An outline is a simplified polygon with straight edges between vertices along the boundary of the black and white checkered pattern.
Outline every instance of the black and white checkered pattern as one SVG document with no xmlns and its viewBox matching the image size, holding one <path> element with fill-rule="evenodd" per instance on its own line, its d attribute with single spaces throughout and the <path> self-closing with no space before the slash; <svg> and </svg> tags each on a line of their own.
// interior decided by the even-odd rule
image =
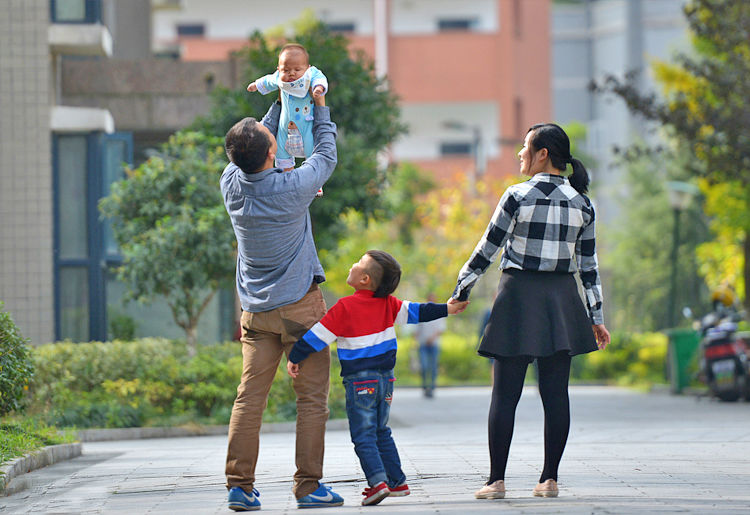
<svg viewBox="0 0 750 515">
<path fill-rule="evenodd" d="M 524 270 L 574 273 L 578 269 L 584 287 L 589 316 L 594 324 L 603 324 L 602 305 L 602 292 L 595 246 L 595 213 L 589 199 L 576 191 L 565 177 L 539 172 L 526 182 L 509 187 L 500 200 L 489 225 L 470 258 L 461 269 L 453 297 L 462 300 L 466 300 L 472 287 L 502 250 L 500 269 L 514 268 Z"/>
</svg>

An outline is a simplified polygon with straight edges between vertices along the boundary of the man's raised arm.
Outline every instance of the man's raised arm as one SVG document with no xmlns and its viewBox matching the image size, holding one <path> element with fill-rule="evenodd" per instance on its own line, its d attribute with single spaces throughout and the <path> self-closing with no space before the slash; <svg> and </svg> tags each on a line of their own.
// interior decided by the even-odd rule
<svg viewBox="0 0 750 515">
<path fill-rule="evenodd" d="M 337 133 L 337 128 L 335 123 L 331 121 L 329 108 L 325 104 L 325 96 L 314 98 L 315 106 L 314 110 L 313 133 L 314 145 L 313 152 L 297 170 L 301 188 L 309 191 L 312 199 L 317 192 L 331 175 L 337 163 L 337 152 L 335 140 Z"/>
<path fill-rule="evenodd" d="M 275 136 L 277 134 L 281 110 L 281 103 L 277 99 L 270 107 L 266 114 L 260 122 Z"/>
</svg>

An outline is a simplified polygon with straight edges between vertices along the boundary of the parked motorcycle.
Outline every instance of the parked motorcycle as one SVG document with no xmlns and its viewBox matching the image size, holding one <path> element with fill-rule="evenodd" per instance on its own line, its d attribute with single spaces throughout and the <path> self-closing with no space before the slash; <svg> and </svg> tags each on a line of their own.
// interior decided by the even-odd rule
<svg viewBox="0 0 750 515">
<path fill-rule="evenodd" d="M 742 317 L 736 312 L 714 312 L 704 317 L 701 321 L 701 333 L 702 337 L 700 347 L 701 351 L 700 370 L 701 377 L 708 386 L 712 394 L 723 401 L 733 402 L 743 397 L 750 402 L 750 332 L 737 332 L 737 324 Z"/>
</svg>

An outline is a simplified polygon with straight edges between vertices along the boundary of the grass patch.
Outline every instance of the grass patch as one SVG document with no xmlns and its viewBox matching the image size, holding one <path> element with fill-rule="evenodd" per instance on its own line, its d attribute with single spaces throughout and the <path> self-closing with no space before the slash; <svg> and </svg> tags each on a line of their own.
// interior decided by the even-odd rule
<svg viewBox="0 0 750 515">
<path fill-rule="evenodd" d="M 4 464 L 13 459 L 50 445 L 75 442 L 75 434 L 71 431 L 60 432 L 57 428 L 48 426 L 42 422 L 31 419 L 21 419 L 1 418 L 0 423 L 0 464 Z"/>
</svg>

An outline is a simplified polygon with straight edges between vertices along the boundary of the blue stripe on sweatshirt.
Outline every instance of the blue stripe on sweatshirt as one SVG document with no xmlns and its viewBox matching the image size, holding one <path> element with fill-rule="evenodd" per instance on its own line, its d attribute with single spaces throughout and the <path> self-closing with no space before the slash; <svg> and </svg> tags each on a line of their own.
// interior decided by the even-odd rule
<svg viewBox="0 0 750 515">
<path fill-rule="evenodd" d="M 328 345 L 321 339 L 311 330 L 310 330 L 304 334 L 302 338 L 305 342 L 309 344 L 316 352 L 321 350 Z"/>
<path fill-rule="evenodd" d="M 414 324 L 418 323 L 419 321 L 420 304 L 412 302 L 408 306 L 408 316 L 407 323 Z"/>
<path fill-rule="evenodd" d="M 338 348 L 338 356 L 341 361 L 345 360 L 350 361 L 358 359 L 368 358 L 383 354 L 396 349 L 397 345 L 396 339 L 390 339 L 375 345 L 357 349 L 348 349 Z"/>
</svg>

